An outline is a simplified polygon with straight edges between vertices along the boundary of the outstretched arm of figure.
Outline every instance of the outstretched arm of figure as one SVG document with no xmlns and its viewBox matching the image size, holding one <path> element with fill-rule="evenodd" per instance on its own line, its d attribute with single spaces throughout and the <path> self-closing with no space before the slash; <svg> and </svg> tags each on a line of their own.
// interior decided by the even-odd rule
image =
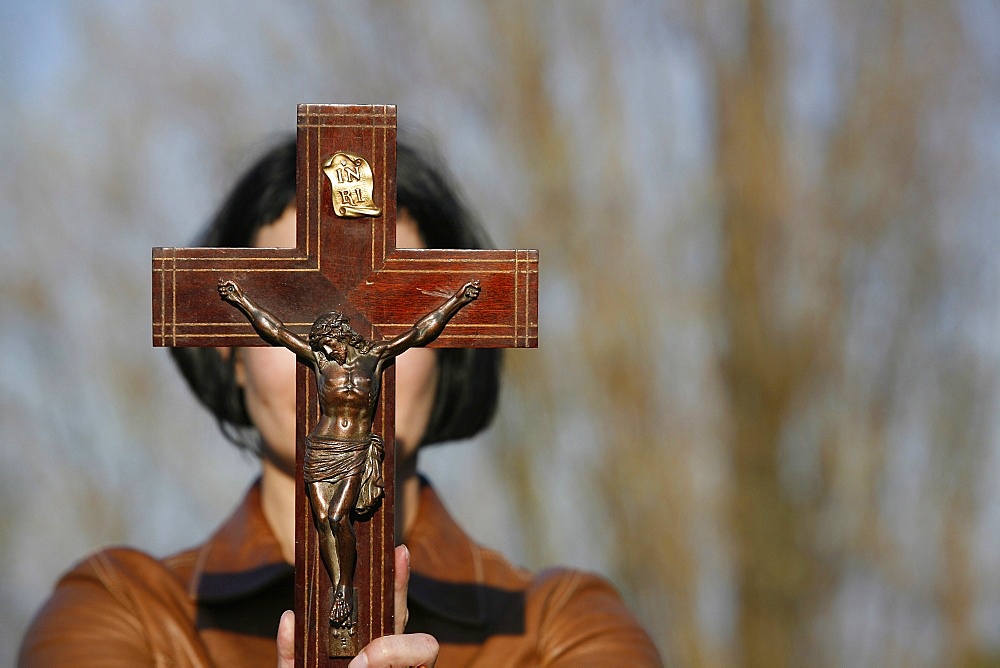
<svg viewBox="0 0 1000 668">
<path fill-rule="evenodd" d="M 312 352 L 307 342 L 285 327 L 283 323 L 274 315 L 261 307 L 249 297 L 245 295 L 236 282 L 231 280 L 223 280 L 219 282 L 218 288 L 221 298 L 240 309 L 263 340 L 272 345 L 285 347 L 300 356 L 311 358 Z"/>
<path fill-rule="evenodd" d="M 459 310 L 479 297 L 481 290 L 480 282 L 476 280 L 465 284 L 440 306 L 417 321 L 410 330 L 387 342 L 383 343 L 381 347 L 376 344 L 375 351 L 385 360 L 396 356 L 409 348 L 423 346 L 430 343 L 440 335 L 446 325 Z"/>
</svg>

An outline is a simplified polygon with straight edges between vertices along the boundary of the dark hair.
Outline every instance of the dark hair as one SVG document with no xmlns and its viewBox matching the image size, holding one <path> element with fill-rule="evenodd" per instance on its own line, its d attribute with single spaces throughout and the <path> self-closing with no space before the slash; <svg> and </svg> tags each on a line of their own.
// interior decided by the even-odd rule
<svg viewBox="0 0 1000 668">
<path fill-rule="evenodd" d="M 491 248 L 485 233 L 462 202 L 436 152 L 429 148 L 400 142 L 397 148 L 397 209 L 406 210 L 414 220 L 428 248 Z M 295 200 L 296 145 L 294 139 L 284 139 L 261 157 L 239 180 L 216 214 L 195 241 L 198 246 L 225 247 L 249 247 L 260 229 L 274 222 Z M 472 437 L 487 426 L 495 413 L 498 401 L 501 360 L 500 349 L 437 349 L 440 377 L 430 420 L 421 445 Z M 193 392 L 215 417 L 225 437 L 240 447 L 260 455 L 262 451 L 261 437 L 246 411 L 242 390 L 236 382 L 234 355 L 222 356 L 215 348 L 171 348 L 170 353 Z"/>
</svg>

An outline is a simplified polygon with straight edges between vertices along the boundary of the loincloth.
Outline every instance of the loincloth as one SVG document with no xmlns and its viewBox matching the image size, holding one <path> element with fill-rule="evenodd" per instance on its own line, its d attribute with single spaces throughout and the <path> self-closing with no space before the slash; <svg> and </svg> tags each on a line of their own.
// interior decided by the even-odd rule
<svg viewBox="0 0 1000 668">
<path fill-rule="evenodd" d="M 371 510 L 382 496 L 384 486 L 381 467 L 384 459 L 384 447 L 382 439 L 377 434 L 370 434 L 367 438 L 356 440 L 343 440 L 307 435 L 303 463 L 303 479 L 306 484 L 319 482 L 334 484 L 354 476 L 360 476 L 361 482 L 354 508 L 359 513 L 363 514 Z"/>
</svg>

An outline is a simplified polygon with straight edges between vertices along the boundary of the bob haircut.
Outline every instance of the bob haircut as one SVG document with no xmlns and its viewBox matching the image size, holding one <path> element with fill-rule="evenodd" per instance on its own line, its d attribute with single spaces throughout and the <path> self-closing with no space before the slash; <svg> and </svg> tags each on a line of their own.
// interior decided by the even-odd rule
<svg viewBox="0 0 1000 668">
<path fill-rule="evenodd" d="M 397 148 L 397 208 L 405 211 L 414 219 L 427 248 L 491 248 L 488 238 L 461 200 L 436 153 L 428 149 L 401 142 Z M 295 204 L 296 148 L 294 137 L 281 141 L 262 156 L 238 181 L 215 215 L 196 239 L 195 245 L 213 247 L 251 247 L 258 231 L 278 219 L 287 207 Z M 499 349 L 437 349 L 440 377 L 429 423 L 420 446 L 472 437 L 488 425 L 496 411 L 498 401 L 501 354 Z M 251 421 L 245 407 L 243 393 L 236 381 L 233 355 L 223 356 L 214 348 L 171 348 L 171 356 L 197 398 L 215 417 L 224 436 L 239 447 L 260 456 L 263 451 L 262 437 Z"/>
</svg>

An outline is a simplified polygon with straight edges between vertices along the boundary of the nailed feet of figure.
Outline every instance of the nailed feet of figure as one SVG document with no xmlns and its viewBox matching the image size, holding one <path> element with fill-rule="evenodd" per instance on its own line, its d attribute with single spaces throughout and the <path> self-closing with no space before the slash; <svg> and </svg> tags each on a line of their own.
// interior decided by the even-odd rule
<svg viewBox="0 0 1000 668">
<path fill-rule="evenodd" d="M 348 594 L 346 586 L 340 585 L 335 589 L 330 618 L 331 625 L 344 627 L 350 625 L 351 619 L 352 607 L 350 598 Z"/>
</svg>

